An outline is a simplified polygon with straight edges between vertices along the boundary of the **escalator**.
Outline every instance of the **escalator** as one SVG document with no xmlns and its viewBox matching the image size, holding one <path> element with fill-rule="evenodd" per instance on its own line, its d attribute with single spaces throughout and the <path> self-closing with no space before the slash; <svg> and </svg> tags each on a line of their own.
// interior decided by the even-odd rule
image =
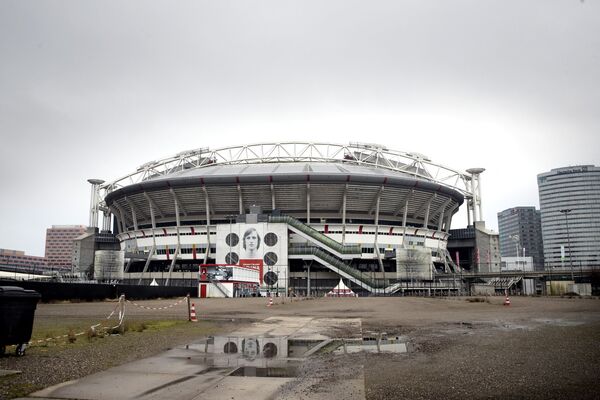
<svg viewBox="0 0 600 400">
<path fill-rule="evenodd" d="M 391 294 L 397 292 L 401 287 L 400 283 L 395 283 L 386 287 L 385 281 L 372 279 L 366 274 L 346 264 L 343 260 L 349 260 L 362 257 L 361 245 L 348 245 L 342 244 L 324 234 L 294 218 L 289 216 L 269 216 L 269 223 L 286 223 L 289 229 L 305 239 L 313 245 L 295 246 L 288 247 L 288 258 L 311 259 L 316 261 L 342 277 L 351 281 L 363 289 L 375 294 Z"/>
<path fill-rule="evenodd" d="M 395 283 L 386 287 L 384 281 L 371 279 L 368 274 L 365 274 L 354 268 L 348 265 L 342 260 L 335 256 L 315 246 L 297 246 L 288 248 L 288 254 L 289 258 L 311 259 L 318 262 L 332 271 L 345 278 L 351 281 L 363 289 L 375 294 L 391 294 L 397 292 L 401 287 L 401 283 Z"/>
<path fill-rule="evenodd" d="M 289 229 L 311 242 L 320 247 L 325 249 L 339 258 L 344 259 L 349 259 L 361 257 L 361 245 L 345 245 L 340 243 L 324 234 L 294 218 L 289 216 L 269 216 L 269 222 L 274 223 L 284 223 L 288 224 Z"/>
</svg>

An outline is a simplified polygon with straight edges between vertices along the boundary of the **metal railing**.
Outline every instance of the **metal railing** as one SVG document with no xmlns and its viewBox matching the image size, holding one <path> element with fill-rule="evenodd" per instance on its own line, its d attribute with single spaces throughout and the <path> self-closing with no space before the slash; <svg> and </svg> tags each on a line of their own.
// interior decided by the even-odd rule
<svg viewBox="0 0 600 400">
<path fill-rule="evenodd" d="M 317 247 L 311 246 L 305 246 L 301 247 L 290 247 L 288 250 L 288 255 L 311 255 L 315 257 L 324 264 L 334 268 L 334 272 L 342 271 L 347 275 L 354 278 L 355 283 L 367 286 L 369 290 L 376 288 L 382 288 L 386 285 L 369 278 L 356 269 L 346 264 L 338 258 Z M 335 271 L 336 268 L 339 271 Z"/>
<path fill-rule="evenodd" d="M 274 223 L 286 223 L 304 233 L 330 249 L 341 254 L 360 255 L 361 253 L 361 245 L 345 245 L 340 243 L 315 229 L 290 216 L 269 216 L 269 222 Z"/>
<path fill-rule="evenodd" d="M 215 285 L 215 286 L 227 299 L 229 296 L 228 292 L 225 288 L 219 281 L 213 279 L 209 276 L 208 278 L 210 283 Z"/>
</svg>

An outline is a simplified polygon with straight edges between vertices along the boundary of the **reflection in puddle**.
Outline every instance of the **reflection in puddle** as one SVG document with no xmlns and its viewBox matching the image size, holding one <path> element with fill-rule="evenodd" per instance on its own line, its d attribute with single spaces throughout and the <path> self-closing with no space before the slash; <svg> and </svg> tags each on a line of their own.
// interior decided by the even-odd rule
<svg viewBox="0 0 600 400">
<path fill-rule="evenodd" d="M 288 357 L 302 357 L 311 350 L 324 342 L 323 340 L 304 340 L 292 339 L 288 341 Z"/>
<path fill-rule="evenodd" d="M 296 367 L 265 368 L 249 367 L 242 367 L 233 371 L 229 376 L 259 377 L 263 377 L 282 378 L 292 377 L 296 376 Z"/>
<path fill-rule="evenodd" d="M 389 337 L 383 333 L 358 339 L 328 339 L 324 340 L 304 339 L 291 339 L 286 336 L 221 336 L 209 337 L 206 341 L 187 346 L 187 349 L 203 354 L 202 359 L 188 357 L 190 363 L 200 363 L 210 368 L 229 369 L 235 369 L 231 376 L 278 377 L 290 377 L 295 376 L 296 367 L 305 359 L 316 354 L 349 354 L 361 352 L 372 353 L 407 353 L 411 350 L 405 337 Z"/>
<path fill-rule="evenodd" d="M 409 351 L 408 343 L 405 337 L 390 337 L 384 336 L 376 337 L 368 336 L 361 339 L 329 339 L 325 340 L 293 339 L 286 337 L 248 337 L 216 336 L 208 339 L 205 343 L 194 346 L 195 350 L 203 351 L 208 354 L 212 354 L 212 358 L 222 362 L 215 362 L 214 365 L 223 364 L 230 366 L 240 366 L 247 365 L 257 367 L 264 367 L 268 364 L 272 365 L 279 360 L 301 359 L 320 352 L 332 352 L 336 354 L 345 353 L 354 353 L 362 351 L 375 353 L 380 352 L 405 353 Z"/>
<path fill-rule="evenodd" d="M 390 339 L 382 339 L 378 340 L 373 338 L 365 338 L 362 340 L 358 340 L 342 341 L 337 349 L 332 353 L 337 354 L 346 354 L 362 352 L 373 353 L 408 353 L 408 343 L 400 340 L 400 338 Z"/>
</svg>

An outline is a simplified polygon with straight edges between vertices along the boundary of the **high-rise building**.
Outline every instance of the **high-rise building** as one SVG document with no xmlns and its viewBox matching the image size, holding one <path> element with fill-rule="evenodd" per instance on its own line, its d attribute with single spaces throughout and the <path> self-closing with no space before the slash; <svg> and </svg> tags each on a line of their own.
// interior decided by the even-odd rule
<svg viewBox="0 0 600 400">
<path fill-rule="evenodd" d="M 532 257 L 535 270 L 543 270 L 544 266 L 543 243 L 542 239 L 541 218 L 541 212 L 534 207 L 515 207 L 504 210 L 498 213 L 498 223 L 500 239 L 500 249 L 502 257 Z"/>
<path fill-rule="evenodd" d="M 538 181 L 545 265 L 552 267 L 566 266 L 579 267 L 600 267 L 600 168 L 592 165 L 577 166 L 553 169 L 549 172 L 538 174 Z"/>
<path fill-rule="evenodd" d="M 49 266 L 53 268 L 71 269 L 73 260 L 73 244 L 75 239 L 86 232 L 86 226 L 80 225 L 53 225 L 52 227 L 47 229 L 46 238 L 45 257 Z"/>
</svg>

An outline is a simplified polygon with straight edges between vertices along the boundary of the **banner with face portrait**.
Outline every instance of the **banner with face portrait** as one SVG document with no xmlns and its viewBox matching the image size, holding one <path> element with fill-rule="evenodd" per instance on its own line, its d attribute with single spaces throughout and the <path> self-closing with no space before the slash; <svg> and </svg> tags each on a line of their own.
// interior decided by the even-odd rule
<svg viewBox="0 0 600 400">
<path fill-rule="evenodd" d="M 251 224 L 241 223 L 223 224 L 217 225 L 216 263 L 221 264 L 239 265 L 249 268 L 257 269 L 260 273 L 261 287 L 277 287 L 283 289 L 287 287 L 288 253 L 287 255 L 288 235 L 287 224 L 273 223 L 264 223 Z"/>
</svg>

